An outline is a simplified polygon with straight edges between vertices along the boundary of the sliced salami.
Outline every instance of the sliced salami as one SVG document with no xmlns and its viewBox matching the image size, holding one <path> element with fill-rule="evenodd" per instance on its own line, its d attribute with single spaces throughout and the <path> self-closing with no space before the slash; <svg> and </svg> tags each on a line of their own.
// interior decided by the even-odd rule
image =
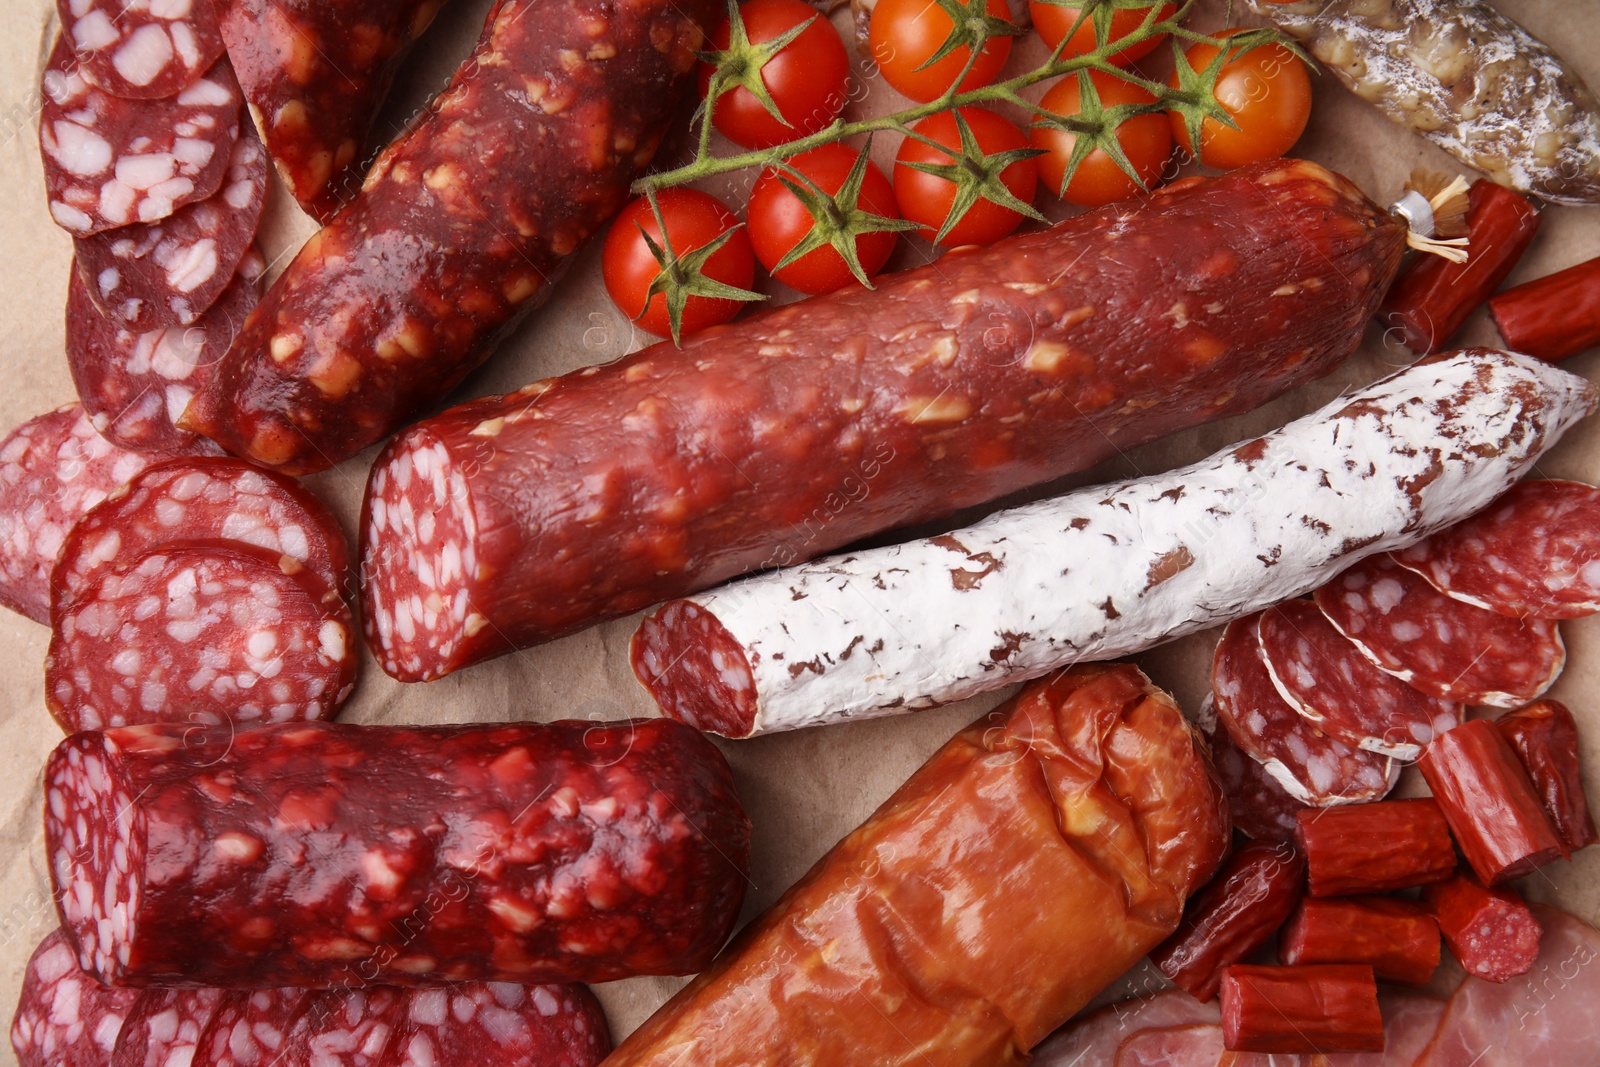
<svg viewBox="0 0 1600 1067">
<path fill-rule="evenodd" d="M 410 994 L 407 1017 L 386 1062 L 397 1067 L 432 1067 L 451 1060 L 481 1064 L 537 1064 L 541 1067 L 595 1067 L 610 1051 L 609 1032 L 598 1002 L 585 987 L 574 985 L 519 985 L 492 981 L 421 989 Z"/>
<path fill-rule="evenodd" d="M 314 995 L 308 991 L 296 988 L 266 988 L 262 989 L 233 991 L 226 994 L 200 1038 L 191 1067 L 271 1067 L 276 1064 L 296 1064 L 287 1055 L 290 1032 Z"/>
<path fill-rule="evenodd" d="M 223 989 L 207 988 L 149 988 L 140 994 L 124 1023 L 110 1061 L 110 1067 L 190 1067 L 202 1036 L 225 996 Z"/>
<path fill-rule="evenodd" d="M 180 207 L 213 196 L 226 178 L 241 119 L 242 96 L 227 62 L 217 62 L 206 75 L 168 99 L 154 101 L 121 99 L 91 85 L 66 39 L 58 38 L 43 76 L 40 139 L 50 211 L 55 223 L 79 237 L 122 226 L 166 218 Z"/>
<path fill-rule="evenodd" d="M 1297 822 L 1295 813 L 1309 806 L 1289 794 L 1260 764 L 1240 750 L 1227 729 L 1220 728 L 1214 709 L 1214 698 L 1208 697 L 1202 715 L 1202 725 L 1211 748 L 1213 762 L 1229 802 L 1233 826 L 1253 839 L 1267 841 L 1293 841 Z"/>
<path fill-rule="evenodd" d="M 1243 753 L 1255 761 L 1293 798 L 1314 807 L 1370 801 L 1386 796 L 1398 780 L 1399 766 L 1391 759 L 1358 749 L 1323 733 L 1282 698 L 1268 671 L 1256 631 L 1260 613 L 1230 622 L 1217 647 L 1213 662 L 1213 692 L 1218 721 Z"/>
<path fill-rule="evenodd" d="M 74 605 L 56 614 L 45 669 L 45 704 L 67 732 L 156 722 L 241 723 L 326 719 L 335 714 L 353 689 L 358 659 L 349 611 L 322 581 L 288 557 L 236 542 L 187 541 L 147 552 L 100 576 Z"/>
<path fill-rule="evenodd" d="M 283 1062 L 294 1067 L 385 1067 L 393 1061 L 389 1054 L 407 1017 L 410 999 L 408 992 L 392 987 L 375 986 L 319 992 L 311 997 L 295 1022 L 285 1042 Z"/>
<path fill-rule="evenodd" d="M 134 333 L 192 324 L 218 300 L 252 249 L 265 200 L 269 167 L 264 147 L 248 122 L 233 147 L 224 184 L 212 197 L 180 208 L 169 217 L 155 222 L 136 224 L 75 239 L 75 268 L 87 293 L 105 317 Z M 259 277 L 260 270 L 250 266 L 245 273 Z"/>
<path fill-rule="evenodd" d="M 1481 513 L 1396 555 L 1397 560 L 1452 597 L 1508 616 L 1559 619 L 1582 617 L 1600 611 L 1600 489 L 1574 481 L 1538 480 L 1516 483 Z"/>
<path fill-rule="evenodd" d="M 51 571 L 68 533 L 83 515 L 147 466 L 150 458 L 118 447 L 99 434 L 79 404 L 69 404 L 20 425 L 0 443 L 0 604 L 41 623 L 49 621 Z"/>
<path fill-rule="evenodd" d="M 52 577 L 51 599 L 56 612 L 68 608 L 91 583 L 118 562 L 176 542 L 201 538 L 242 542 L 297 561 L 323 581 L 328 588 L 345 594 L 352 586 L 350 548 L 336 519 L 322 502 L 296 480 L 229 458 L 203 458 L 168 461 L 149 468 L 86 514 L 67 537 Z"/>
<path fill-rule="evenodd" d="M 57 928 L 44 938 L 34 951 L 28 963 L 10 1033 L 11 1042 L 19 1067 L 107 1067 L 124 1021 L 139 994 L 137 990 L 108 987 L 81 970 L 72 949 L 63 932 Z"/>
<path fill-rule="evenodd" d="M 212 0 L 56 0 L 63 31 L 86 77 L 105 92 L 125 99 L 152 100 L 170 97 L 188 88 L 222 56 L 224 48 Z"/>
<path fill-rule="evenodd" d="M 1404 761 L 1415 760 L 1433 737 L 1459 724 L 1464 711 L 1461 704 L 1428 696 L 1372 664 L 1351 641 L 1344 637 L 1311 600 L 1289 600 L 1261 614 L 1258 624 L 1261 657 L 1275 687 L 1283 700 L 1329 735 L 1359 748 Z"/>
<path fill-rule="evenodd" d="M 1360 562 L 1315 592 L 1313 600 L 1333 625 L 1373 664 L 1426 695 L 1451 702 L 1510 708 L 1530 703 L 1553 684 L 1565 664 L 1565 651 L 1557 624 L 1548 619 L 1508 617 L 1442 594 L 1421 576 L 1398 565 L 1387 553 Z"/>
<path fill-rule="evenodd" d="M 177 428 L 175 422 L 197 390 L 205 384 L 259 297 L 258 277 L 262 261 L 252 253 L 218 299 L 196 323 L 139 333 L 120 327 L 100 313 L 77 270 L 70 279 L 66 321 L 67 362 L 80 398 L 100 432 L 125 448 L 159 454 L 218 455 L 222 450 L 203 438 Z"/>
</svg>

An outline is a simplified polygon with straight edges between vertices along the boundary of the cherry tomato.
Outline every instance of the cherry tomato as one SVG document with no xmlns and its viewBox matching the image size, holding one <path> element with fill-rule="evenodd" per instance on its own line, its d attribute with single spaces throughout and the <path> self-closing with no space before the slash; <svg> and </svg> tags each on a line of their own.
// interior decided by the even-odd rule
<svg viewBox="0 0 1600 1067">
<path fill-rule="evenodd" d="M 922 225 L 925 236 L 934 237 L 950 213 L 958 191 L 956 184 L 946 178 L 912 169 L 908 163 L 947 165 L 959 161 L 961 140 L 953 112 L 945 111 L 926 117 L 911 128 L 941 145 L 938 149 L 907 136 L 898 151 L 894 173 L 894 191 L 903 217 Z M 987 199 L 977 200 L 940 243 L 948 248 L 968 244 L 988 244 L 1013 231 L 1025 217 L 1020 212 Z M 1027 137 L 1018 127 L 995 112 L 973 107 L 960 109 L 985 157 L 1030 146 Z M 1031 203 L 1037 187 L 1038 169 L 1034 157 L 1014 161 L 999 172 L 999 183 L 1021 202 Z"/>
<path fill-rule="evenodd" d="M 1097 147 L 1081 160 L 1070 183 L 1062 191 L 1062 181 L 1078 135 L 1055 128 L 1035 127 L 1030 132 L 1031 143 L 1049 154 L 1037 157 L 1041 179 L 1052 192 L 1058 192 L 1065 201 L 1084 207 L 1096 207 L 1137 194 L 1142 189 L 1103 148 Z M 1159 111 L 1128 118 L 1117 127 L 1116 135 L 1123 152 L 1147 189 L 1154 186 L 1172 152 L 1172 137 L 1167 117 Z M 1155 96 L 1137 85 L 1097 70 L 1088 73 L 1102 105 L 1107 109 L 1124 104 L 1154 103 Z M 1072 118 L 1083 111 L 1079 75 L 1068 75 L 1054 84 L 1041 100 L 1041 106 L 1056 114 Z"/>
<path fill-rule="evenodd" d="M 613 223 L 604 242 L 602 270 L 607 291 L 618 308 L 644 330 L 661 337 L 671 336 L 669 313 L 664 292 L 653 295 L 645 308 L 646 292 L 662 269 L 641 235 L 641 228 L 661 247 L 662 235 L 647 198 L 641 197 L 629 204 Z M 658 193 L 657 199 L 673 252 L 679 257 L 703 247 L 730 230 L 734 231 L 727 241 L 705 261 L 702 275 L 738 288 L 749 289 L 754 279 L 754 258 L 748 234 L 732 211 L 720 200 L 692 188 L 671 188 Z M 689 295 L 681 318 L 681 336 L 730 320 L 742 307 L 740 300 Z"/>
<path fill-rule="evenodd" d="M 778 171 L 768 170 L 759 178 L 752 191 L 748 208 L 751 241 L 757 258 L 781 282 L 806 294 L 816 294 L 836 290 L 855 280 L 845 260 L 833 246 L 818 247 L 778 270 L 780 260 L 813 229 L 813 219 L 799 198 L 780 180 Z M 788 159 L 788 164 L 828 194 L 839 192 L 861 152 L 837 141 Z M 900 218 L 893 190 L 887 178 L 869 160 L 856 204 L 859 209 L 893 219 Z M 869 279 L 880 272 L 895 247 L 896 234 L 891 231 L 876 231 L 855 236 L 856 256 Z"/>
<path fill-rule="evenodd" d="M 1082 5 L 1058 4 L 1043 0 L 1030 0 L 1029 7 L 1033 23 L 1045 43 L 1053 49 L 1059 44 L 1077 22 L 1082 11 Z M 1153 0 L 1113 0 L 1108 41 L 1114 42 L 1129 35 L 1141 25 Z M 1092 52 L 1098 44 L 1094 20 L 1090 17 L 1083 20 L 1062 53 L 1062 58 L 1072 58 Z M 1164 33 L 1112 55 L 1109 62 L 1125 67 L 1151 53 L 1166 38 Z M 1167 19 L 1177 10 L 1177 3 L 1165 3 L 1156 18 Z"/>
<path fill-rule="evenodd" d="M 760 78 L 789 126 L 773 117 L 750 91 L 740 85 L 720 94 L 712 117 L 715 128 L 735 143 L 748 148 L 766 148 L 793 140 L 824 128 L 838 116 L 845 105 L 849 62 L 842 38 L 826 17 L 802 0 L 748 0 L 739 9 L 749 43 L 763 44 L 808 21 L 809 26 L 761 67 Z M 710 48 L 721 52 L 730 46 L 731 22 L 725 18 L 710 39 Z M 702 61 L 697 68 L 700 98 L 706 97 L 714 67 Z"/>
<path fill-rule="evenodd" d="M 878 0 L 869 21 L 869 49 L 885 80 L 900 93 L 916 101 L 927 102 L 939 97 L 957 80 L 971 53 L 970 45 L 960 46 L 942 59 L 923 69 L 919 69 L 938 51 L 954 27 L 951 17 L 933 0 Z M 971 70 L 959 85 L 962 92 L 990 84 L 1004 65 L 1011 51 L 1011 37 L 997 35 L 989 37 Z M 1007 0 L 986 0 L 986 14 L 999 19 L 1008 19 Z"/>
<path fill-rule="evenodd" d="M 1233 169 L 1255 161 L 1283 155 L 1296 143 L 1307 125 L 1311 108 L 1311 87 L 1305 64 L 1280 44 L 1260 46 L 1223 64 L 1216 86 L 1217 99 L 1239 127 L 1234 130 L 1209 117 L 1201 126 L 1200 162 L 1221 169 Z M 1224 46 L 1196 42 L 1185 53 L 1190 67 L 1202 72 Z M 1170 119 L 1174 138 L 1188 151 L 1193 151 L 1186 125 L 1179 113 L 1171 112 Z M 1244 31 L 1234 29 L 1214 36 L 1222 39 Z M 1175 72 L 1169 84 L 1178 86 L 1178 76 Z"/>
</svg>

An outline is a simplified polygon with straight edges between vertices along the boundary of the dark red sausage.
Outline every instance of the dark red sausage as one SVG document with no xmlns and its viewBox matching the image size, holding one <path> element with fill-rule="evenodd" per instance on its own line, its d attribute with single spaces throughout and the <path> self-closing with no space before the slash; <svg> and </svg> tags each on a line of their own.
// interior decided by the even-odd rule
<svg viewBox="0 0 1600 1067">
<path fill-rule="evenodd" d="M 1449 826 L 1437 802 L 1424 798 L 1300 811 L 1296 841 L 1306 860 L 1310 894 L 1317 897 L 1383 892 L 1417 886 L 1450 877 L 1457 863 Z"/>
<path fill-rule="evenodd" d="M 605 1017 L 593 995 L 585 987 L 478 982 L 442 988 L 419 989 L 409 992 L 406 1017 L 399 1023 L 385 1066 L 426 1067 L 455 1063 L 489 1066 L 526 1064 L 532 1067 L 595 1067 L 611 1049 Z"/>
<path fill-rule="evenodd" d="M 1224 1043 L 1229 1050 L 1269 1053 L 1320 1054 L 1339 1052 L 1380 1051 L 1385 1047 L 1383 1025 L 1372 968 L 1362 965 L 1316 965 L 1285 967 L 1235 965 L 1224 973 L 1220 994 Z"/>
<path fill-rule="evenodd" d="M 1528 972 L 1538 959 L 1543 929 L 1520 895 L 1505 885 L 1489 888 L 1465 872 L 1449 880 L 1424 887 L 1423 900 L 1436 919 L 1444 939 L 1468 975 L 1499 983 Z"/>
<path fill-rule="evenodd" d="M 411 728 L 307 723 L 236 731 L 173 724 L 81 733 L 59 745 L 46 770 L 46 835 L 59 908 L 85 969 L 122 984 L 204 984 L 224 986 L 411 984 L 486 978 L 524 982 L 599 981 L 639 974 L 686 974 L 707 965 L 736 918 L 746 882 L 750 830 L 724 759 L 697 731 L 668 720 Z"/>
<path fill-rule="evenodd" d="M 80 969 L 73 948 L 58 928 L 44 938 L 29 958 L 10 1031 L 10 1039 L 19 1067 L 107 1067 L 125 1020 L 140 992 L 136 990 L 107 987 Z"/>
<path fill-rule="evenodd" d="M 1489 300 L 1490 312 L 1508 348 L 1554 362 L 1600 343 L 1600 256 L 1555 273 L 1506 290 Z"/>
<path fill-rule="evenodd" d="M 1496 726 L 1514 750 L 1533 784 L 1545 811 L 1567 851 L 1575 852 L 1600 840 L 1582 782 L 1582 766 L 1576 722 L 1567 706 L 1555 700 L 1543 700 L 1498 718 Z"/>
<path fill-rule="evenodd" d="M 1402 248 L 1402 229 L 1345 180 L 1312 163 L 1275 160 L 1115 206 L 880 281 L 877 289 L 836 292 L 672 344 L 450 410 L 392 441 L 370 476 L 362 528 L 367 634 L 385 670 L 404 680 L 425 680 L 757 569 L 793 563 L 874 533 L 925 520 L 1088 466 L 1131 445 L 1254 406 L 1331 370 L 1349 354 Z"/>
<path fill-rule="evenodd" d="M 1440 933 L 1437 923 L 1422 906 L 1410 900 L 1376 897 L 1306 898 L 1288 921 L 1279 937 L 1279 959 L 1286 964 L 1356 963 L 1370 965 L 1378 978 L 1413 984 L 1427 983 L 1441 962 Z"/>
<path fill-rule="evenodd" d="M 486 357 L 493 342 L 549 293 L 549 282 L 577 248 L 623 204 L 632 180 L 648 164 L 673 117 L 706 24 L 721 10 L 713 1 L 500 0 L 491 11 L 477 49 L 434 103 L 376 160 L 360 192 L 332 222 L 309 240 L 266 296 L 209 385 L 192 403 L 184 423 L 242 457 L 292 474 L 324 469 L 372 444 L 439 399 Z"/>
</svg>

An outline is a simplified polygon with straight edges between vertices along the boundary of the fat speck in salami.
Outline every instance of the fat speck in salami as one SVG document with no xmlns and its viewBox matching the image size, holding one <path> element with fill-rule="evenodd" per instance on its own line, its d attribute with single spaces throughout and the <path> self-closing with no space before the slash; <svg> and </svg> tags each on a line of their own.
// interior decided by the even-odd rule
<svg viewBox="0 0 1600 1067">
<path fill-rule="evenodd" d="M 1401 564 L 1418 572 L 1437 588 L 1468 603 L 1516 617 L 1574 618 L 1600 611 L 1600 489 L 1574 481 L 1538 480 L 1517 483 L 1477 516 L 1395 555 Z"/>
<path fill-rule="evenodd" d="M 478 982 L 411 991 L 407 1015 L 386 1062 L 397 1067 L 431 1067 L 463 1055 L 480 1064 L 532 1064 L 541 1067 L 595 1067 L 610 1050 L 609 1033 L 599 1004 L 586 988 L 576 985 L 525 985 L 496 982 Z"/>
<path fill-rule="evenodd" d="M 78 237 L 129 224 L 163 219 L 184 205 L 211 197 L 224 183 L 241 119 L 242 96 L 228 64 L 218 61 L 205 75 L 167 100 L 150 101 L 122 99 L 90 84 L 66 40 L 59 37 L 43 76 L 40 139 L 50 211 L 56 223 Z"/>
<path fill-rule="evenodd" d="M 49 622 L 51 573 L 68 533 L 83 515 L 147 466 L 150 458 L 115 446 L 98 433 L 79 404 L 70 404 L 20 425 L 0 443 L 0 604 L 39 622 Z"/>
<path fill-rule="evenodd" d="M 218 300 L 251 249 L 266 196 L 268 166 L 265 151 L 248 123 L 235 144 L 224 184 L 213 197 L 181 208 L 165 219 L 106 231 L 74 240 L 74 265 L 90 298 L 103 315 L 130 331 L 143 332 L 162 327 L 192 324 Z"/>
<path fill-rule="evenodd" d="M 165 724 L 75 734 L 58 746 L 45 772 L 47 850 L 62 921 L 86 969 L 122 984 L 206 984 L 239 987 L 439 984 L 444 981 L 600 981 L 640 974 L 687 974 L 708 965 L 737 917 L 746 884 L 750 832 L 724 758 L 699 732 L 668 719 L 596 723 L 584 721 L 391 728 L 306 722 L 239 730 Z"/>
<path fill-rule="evenodd" d="M 126 1019 L 111 1058 L 109 1067 L 186 1067 L 191 1064 L 203 1034 L 225 997 L 225 991 L 214 988 L 150 988 L 141 993 Z"/>
<path fill-rule="evenodd" d="M 1441 593 L 1419 575 L 1397 565 L 1388 553 L 1364 560 L 1314 592 L 1315 602 L 1332 624 L 1374 664 L 1430 697 L 1471 705 L 1516 707 L 1535 699 L 1555 681 L 1565 664 L 1565 651 L 1556 622 L 1542 618 L 1514 618 L 1483 609 Z"/>
<path fill-rule="evenodd" d="M 56 0 L 64 35 L 89 81 L 107 92 L 126 99 L 152 100 L 174 96 L 190 86 L 222 56 L 224 49 L 212 0 Z"/>
<path fill-rule="evenodd" d="M 81 970 L 71 946 L 59 928 L 45 937 L 28 961 L 9 1037 L 20 1067 L 107 1067 L 125 1018 L 139 995 L 137 990 L 108 987 Z"/>
<path fill-rule="evenodd" d="M 1258 626 L 1262 659 L 1281 697 L 1323 732 L 1363 749 L 1402 760 L 1414 760 L 1433 737 L 1459 724 L 1464 710 L 1461 704 L 1426 695 L 1373 665 L 1310 600 L 1293 600 L 1262 613 Z"/>
<path fill-rule="evenodd" d="M 242 724 L 328 718 L 335 715 L 354 687 L 359 658 L 348 609 L 323 581 L 289 557 L 238 542 L 187 540 L 137 555 L 100 574 L 72 605 L 55 611 L 45 669 L 45 704 L 66 732 L 158 722 Z"/>
</svg>

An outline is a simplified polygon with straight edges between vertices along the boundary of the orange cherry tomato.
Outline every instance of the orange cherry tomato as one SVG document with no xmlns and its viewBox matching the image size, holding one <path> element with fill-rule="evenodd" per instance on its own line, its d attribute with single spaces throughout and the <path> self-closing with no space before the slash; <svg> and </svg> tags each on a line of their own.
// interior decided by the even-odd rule
<svg viewBox="0 0 1600 1067">
<path fill-rule="evenodd" d="M 1070 31 L 1082 12 L 1082 6 L 1051 3 L 1046 0 L 1030 0 L 1029 7 L 1033 23 L 1046 44 L 1054 49 Z M 1141 25 L 1152 3 L 1143 3 L 1138 6 L 1122 6 L 1114 1 L 1108 41 L 1114 42 L 1127 36 Z M 1063 58 L 1072 58 L 1092 52 L 1098 44 L 1093 17 L 1084 19 L 1062 53 Z M 1110 62 L 1125 67 L 1151 53 L 1166 38 L 1164 33 L 1112 55 Z M 1177 9 L 1177 3 L 1165 3 L 1156 18 L 1168 19 Z"/>
<path fill-rule="evenodd" d="M 939 97 L 956 81 L 972 52 L 969 46 L 959 47 L 936 63 L 919 70 L 938 51 L 954 27 L 952 19 L 932 0 L 878 0 L 869 23 L 869 47 L 873 58 L 886 81 L 900 93 L 916 101 L 927 102 Z M 991 84 L 1004 65 L 1011 51 L 1011 37 L 1001 35 L 989 37 L 972 69 L 959 85 L 960 92 Z M 987 0 L 985 10 L 992 17 L 1008 19 L 1007 0 Z"/>
<path fill-rule="evenodd" d="M 1034 146 L 1045 149 L 1048 154 L 1036 157 L 1042 182 L 1066 201 L 1083 207 L 1096 207 L 1140 193 L 1142 187 L 1100 146 L 1083 158 L 1064 191 L 1061 187 L 1066 168 L 1079 135 L 1059 129 L 1034 126 L 1029 135 Z M 1146 190 L 1154 186 L 1171 155 L 1172 137 L 1167 117 L 1158 111 L 1129 118 L 1119 125 L 1115 136 Z M 1088 72 L 1101 104 L 1108 109 L 1119 105 L 1153 103 L 1156 98 L 1144 88 L 1100 71 Z M 1079 75 L 1068 75 L 1054 84 L 1039 103 L 1054 114 L 1070 117 L 1079 116 L 1083 110 Z"/>
<path fill-rule="evenodd" d="M 1310 80 L 1305 64 L 1281 44 L 1261 46 L 1225 62 L 1215 87 L 1218 101 L 1238 126 L 1236 130 L 1208 117 L 1202 124 L 1199 159 L 1205 165 L 1221 169 L 1233 169 L 1258 160 L 1282 156 L 1297 142 L 1309 120 L 1312 98 Z M 1202 72 L 1225 45 L 1196 42 L 1185 53 L 1191 68 Z M 1181 114 L 1170 112 L 1170 124 L 1175 140 L 1193 154 L 1193 147 Z M 1236 29 L 1215 35 L 1220 42 L 1242 31 Z M 1177 73 L 1173 74 L 1170 84 L 1179 85 Z"/>
</svg>

